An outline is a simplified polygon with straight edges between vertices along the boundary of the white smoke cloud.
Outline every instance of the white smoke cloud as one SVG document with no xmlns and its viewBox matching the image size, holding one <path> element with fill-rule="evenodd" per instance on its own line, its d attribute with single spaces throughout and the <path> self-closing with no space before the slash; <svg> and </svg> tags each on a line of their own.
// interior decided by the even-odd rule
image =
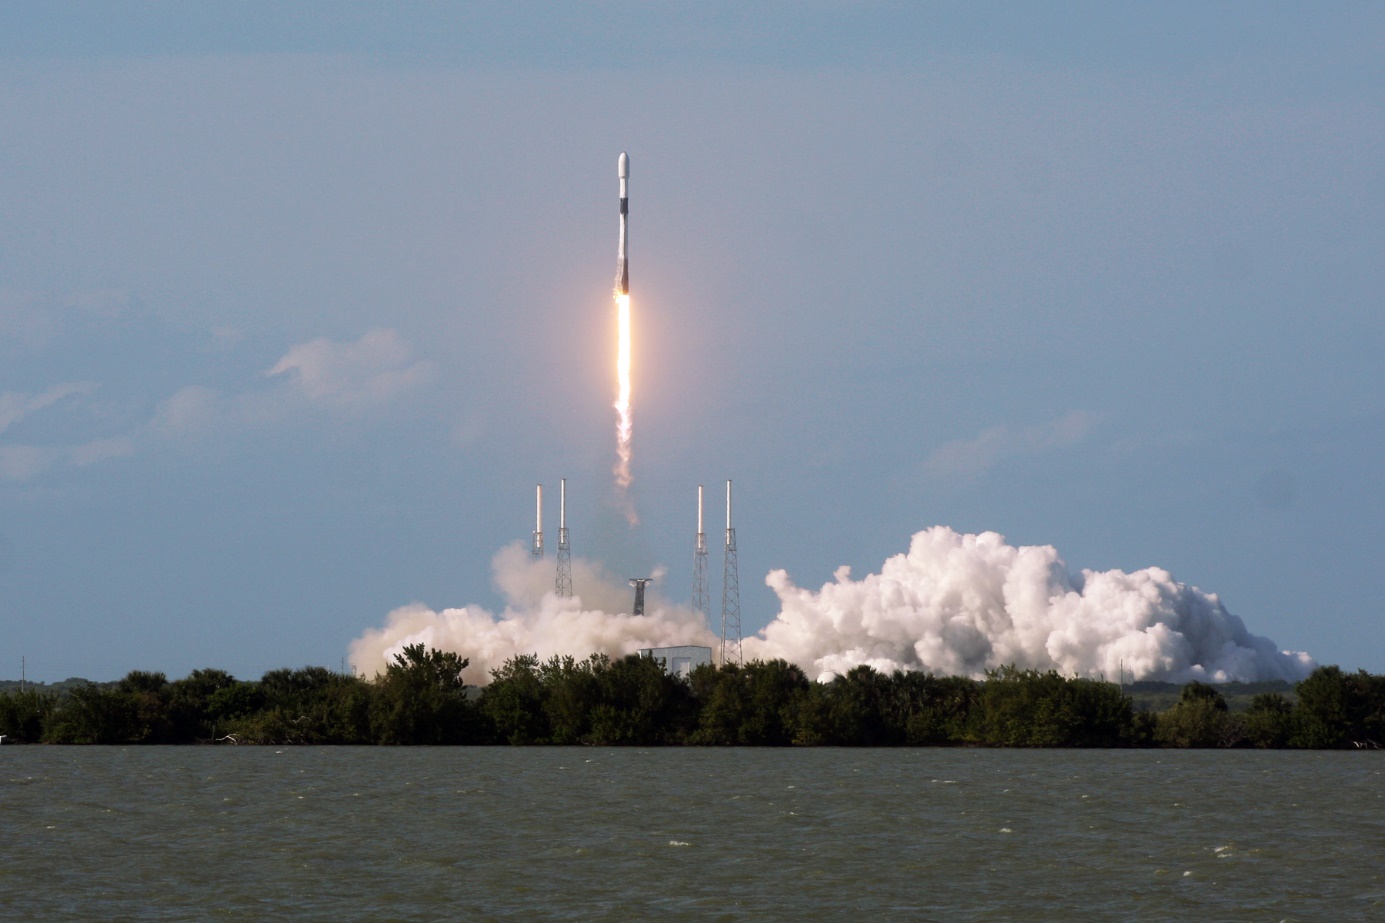
<svg viewBox="0 0 1385 923">
<path fill-rule="evenodd" d="M 425 646 L 459 653 L 471 661 L 464 675 L 468 682 L 484 684 L 505 661 L 519 654 L 536 654 L 542 659 L 565 654 L 581 659 L 595 652 L 617 657 L 645 648 L 682 645 L 712 646 L 713 640 L 698 611 L 665 602 L 651 586 L 646 599 L 646 616 L 636 617 L 627 614 L 634 596 L 626 581 L 609 576 L 597 563 L 573 557 L 574 597 L 560 598 L 554 594 L 554 560 L 531 561 L 527 550 L 517 543 L 499 550 L 492 562 L 494 580 L 506 603 L 499 615 L 475 605 L 434 611 L 417 602 L 391 611 L 383 628 L 369 630 L 351 644 L 349 658 L 356 672 L 370 676 L 381 672 L 405 646 L 422 642 Z"/>
<path fill-rule="evenodd" d="M 745 640 L 746 657 L 785 658 L 813 674 L 840 673 L 862 663 L 886 672 L 898 669 L 978 677 L 986 670 L 1009 664 L 1071 675 L 1116 677 L 1122 668 L 1135 678 L 1186 682 L 1194 679 L 1214 682 L 1303 679 L 1317 664 L 1306 654 L 1280 651 L 1270 640 L 1248 633 L 1241 619 L 1227 611 L 1215 595 L 1177 582 L 1163 569 L 1149 568 L 1132 573 L 1087 571 L 1071 576 L 1053 546 L 1010 547 L 999 534 L 964 535 L 939 525 L 914 535 L 908 553 L 889 558 L 879 572 L 854 581 L 844 567 L 818 593 L 796 587 L 783 569 L 770 572 L 766 581 L 779 597 L 782 610 L 758 638 Z"/>
<path fill-rule="evenodd" d="M 909 670 L 976 677 L 1005 664 L 1072 675 L 1117 677 L 1120 670 L 1137 679 L 1222 682 L 1304 678 L 1317 664 L 1307 654 L 1281 651 L 1268 639 L 1250 634 L 1213 594 L 1177 582 L 1164 569 L 1070 573 L 1052 546 L 1013 547 L 997 533 L 961 534 L 941 525 L 915 534 L 908 552 L 889 558 L 879 572 L 854 581 L 845 566 L 817 592 L 796 587 L 782 569 L 765 578 L 780 600 L 781 612 L 758 636 L 744 640 L 745 658 L 784 659 L 821 678 L 865 663 L 883 672 Z M 596 651 L 618 657 L 645 647 L 717 643 L 697 612 L 650 595 L 647 616 L 629 617 L 630 588 L 591 562 L 574 559 L 574 585 L 581 596 L 561 600 L 553 595 L 553 562 L 533 562 L 517 543 L 498 552 L 493 561 L 494 578 L 507 603 L 499 615 L 475 606 L 436 612 L 418 603 L 392 611 L 384 628 L 368 631 L 351 645 L 351 660 L 357 671 L 373 676 L 408 644 L 420 643 L 470 657 L 469 682 L 487 682 L 490 672 L 516 654 L 585 656 Z"/>
</svg>

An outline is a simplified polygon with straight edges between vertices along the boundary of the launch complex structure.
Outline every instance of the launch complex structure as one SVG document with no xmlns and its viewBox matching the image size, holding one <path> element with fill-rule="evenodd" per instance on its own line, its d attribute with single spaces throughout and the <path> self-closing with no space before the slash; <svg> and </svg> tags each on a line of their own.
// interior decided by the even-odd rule
<svg viewBox="0 0 1385 923">
<path fill-rule="evenodd" d="M 726 480 L 726 520 L 718 664 L 742 664 L 742 641 L 736 537 L 732 519 L 732 481 Z M 708 549 L 703 524 L 703 485 L 697 487 L 697 526 L 694 549 L 692 607 L 700 613 L 711 628 L 711 618 L 708 584 Z M 554 592 L 560 599 L 574 596 L 569 531 L 566 522 L 566 478 L 560 480 L 559 531 Z M 536 484 L 536 516 L 530 552 L 532 561 L 541 561 L 545 556 L 543 529 L 543 486 Z M 639 577 L 628 580 L 635 591 L 632 616 L 645 615 L 645 589 L 654 577 Z"/>
<path fill-rule="evenodd" d="M 619 183 L 619 228 L 616 274 L 613 293 L 616 301 L 619 337 L 617 353 L 617 442 L 616 487 L 623 497 L 631 482 L 631 447 L 630 316 L 628 246 L 629 211 L 628 192 L 630 161 L 627 152 L 621 152 L 616 163 Z M 726 522 L 718 663 L 742 664 L 742 643 L 736 535 L 732 522 L 732 481 L 726 480 Z M 692 605 L 710 629 L 710 598 L 708 586 L 708 551 L 703 521 L 703 486 L 697 486 L 697 526 L 694 549 Z M 561 599 L 574 596 L 569 534 L 566 522 L 566 478 L 560 480 L 559 531 L 554 594 Z M 543 486 L 536 484 L 536 516 L 531 547 L 531 560 L 541 562 L 545 555 L 543 527 Z M 654 577 L 631 577 L 628 584 L 635 589 L 631 616 L 644 617 L 646 589 Z M 627 505 L 626 516 L 632 526 L 638 522 L 632 505 Z"/>
</svg>

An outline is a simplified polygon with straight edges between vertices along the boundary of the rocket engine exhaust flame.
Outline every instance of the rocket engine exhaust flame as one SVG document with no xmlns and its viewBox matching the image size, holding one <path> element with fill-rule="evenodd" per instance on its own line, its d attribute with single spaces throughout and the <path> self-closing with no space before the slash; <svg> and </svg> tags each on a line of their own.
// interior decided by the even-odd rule
<svg viewBox="0 0 1385 923">
<path fill-rule="evenodd" d="M 631 356 L 630 301 L 628 294 L 616 294 L 615 299 L 616 303 L 618 331 L 617 370 L 618 392 L 614 407 L 617 412 L 617 447 L 618 459 L 614 472 L 619 490 L 624 495 L 632 482 L 631 461 L 632 417 L 631 412 Z M 627 502 L 627 519 L 633 516 L 633 509 Z M 631 525 L 636 521 L 632 518 Z"/>
<path fill-rule="evenodd" d="M 631 337 L 629 285 L 627 254 L 629 157 L 623 151 L 618 159 L 619 197 L 619 216 L 618 262 L 614 290 L 618 330 L 617 371 L 618 392 L 614 407 L 617 412 L 617 462 L 613 470 L 618 491 L 628 523 L 632 526 L 637 524 L 638 518 L 628 491 L 632 480 L 631 463 L 632 420 L 631 407 Z"/>
</svg>

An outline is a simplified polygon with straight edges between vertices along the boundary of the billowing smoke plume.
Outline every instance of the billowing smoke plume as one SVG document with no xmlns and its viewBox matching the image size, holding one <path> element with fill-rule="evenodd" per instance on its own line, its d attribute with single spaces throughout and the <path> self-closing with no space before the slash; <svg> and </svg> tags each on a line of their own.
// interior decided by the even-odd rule
<svg viewBox="0 0 1385 923">
<path fill-rule="evenodd" d="M 671 605 L 651 587 L 646 600 L 646 616 L 629 616 L 633 593 L 626 582 L 609 575 L 597 564 L 573 556 L 573 586 L 578 595 L 564 598 L 554 594 L 554 569 L 551 561 L 533 561 L 518 543 L 499 550 L 492 562 L 494 580 L 506 603 L 499 616 L 475 605 L 437 612 L 417 603 L 390 611 L 384 628 L 368 631 L 350 645 L 350 660 L 356 672 L 370 676 L 382 671 L 405 646 L 421 642 L 427 647 L 456 652 L 471 660 L 464 677 L 470 683 L 485 684 L 493 671 L 516 654 L 535 654 L 545 660 L 554 655 L 569 655 L 582 659 L 595 652 L 617 657 L 651 647 L 686 645 L 712 646 L 713 639 L 700 614 L 691 608 Z"/>
<path fill-rule="evenodd" d="M 1116 677 L 1121 669 L 1136 679 L 1234 681 L 1304 678 L 1316 665 L 1306 654 L 1279 651 L 1271 641 L 1254 635 L 1211 594 L 1180 584 L 1163 569 L 1070 573 L 1052 546 L 1013 547 L 997 534 L 963 535 L 941 526 L 915 534 L 908 553 L 889 558 L 879 572 L 854 581 L 845 567 L 818 592 L 797 588 L 782 569 L 771 572 L 766 581 L 779 597 L 781 611 L 759 636 L 744 640 L 745 658 L 783 658 L 822 678 L 864 663 L 886 672 L 898 669 L 980 677 L 985 670 L 1009 664 L 1071 675 Z M 494 579 L 506 602 L 499 616 L 477 606 L 435 612 L 418 603 L 392 611 L 384 628 L 368 631 L 351 645 L 351 660 L 357 671 L 373 676 L 407 644 L 418 643 L 460 653 L 471 660 L 467 681 L 485 683 L 492 671 L 515 654 L 586 656 L 597 651 L 615 657 L 647 647 L 693 644 L 715 647 L 716 641 L 697 612 L 650 595 L 645 617 L 630 617 L 631 589 L 590 562 L 573 559 L 575 597 L 554 596 L 552 564 L 532 561 L 519 544 L 502 549 L 493 560 Z"/>
<path fill-rule="evenodd" d="M 1281 651 L 1268 639 L 1250 634 L 1241 619 L 1227 611 L 1215 595 L 1178 583 L 1160 568 L 1070 574 L 1052 546 L 1013 547 L 997 534 L 963 535 L 941 525 L 914 535 L 908 553 L 887 559 L 880 573 L 853 581 L 844 567 L 817 593 L 794 586 L 784 570 L 771 571 L 766 581 L 779 597 L 781 612 L 758 638 L 745 640 L 746 657 L 779 657 L 798 664 L 812 675 L 843 672 L 862 663 L 886 672 L 898 669 L 973 676 L 1006 664 L 1073 675 L 1118 677 L 1120 669 L 1136 679 L 1226 681 L 1299 680 L 1317 665 L 1307 654 Z"/>
</svg>

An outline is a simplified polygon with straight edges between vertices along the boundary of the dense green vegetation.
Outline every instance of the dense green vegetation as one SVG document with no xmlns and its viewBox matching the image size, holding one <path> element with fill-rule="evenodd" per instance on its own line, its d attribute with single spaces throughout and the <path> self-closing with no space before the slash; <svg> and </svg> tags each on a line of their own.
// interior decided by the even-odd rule
<svg viewBox="0 0 1385 923">
<path fill-rule="evenodd" d="M 68 684 L 64 690 L 32 689 L 0 691 L 0 732 L 11 742 L 115 744 L 209 742 L 279 744 L 504 744 L 838 746 L 1152 747 L 1375 748 L 1385 739 L 1385 677 L 1322 666 L 1292 690 L 1255 692 L 1242 708 L 1230 708 L 1221 687 L 1194 682 L 1184 687 L 1163 711 L 1141 711 L 1117 684 L 1006 667 L 980 680 L 897 672 L 887 676 L 863 665 L 828 683 L 811 682 L 799 668 L 781 660 L 696 669 L 687 681 L 666 674 L 660 663 L 640 656 L 572 658 L 515 657 L 493 673 L 490 684 L 478 690 L 463 683 L 467 660 L 417 645 L 406 648 L 381 676 L 368 680 L 315 667 L 273 671 L 250 683 L 218 670 L 198 670 L 180 681 L 138 670 L 111 684 Z"/>
<path fill-rule="evenodd" d="M 1123 690 L 1131 698 L 1134 708 L 1138 711 L 1160 712 L 1167 711 L 1179 701 L 1184 687 L 1180 684 L 1158 681 L 1142 680 L 1123 684 Z M 1292 703 L 1295 696 L 1293 684 L 1283 681 L 1264 681 L 1252 683 L 1220 683 L 1215 686 L 1232 712 L 1244 711 L 1249 708 L 1255 697 L 1265 693 L 1277 693 Z"/>
</svg>

